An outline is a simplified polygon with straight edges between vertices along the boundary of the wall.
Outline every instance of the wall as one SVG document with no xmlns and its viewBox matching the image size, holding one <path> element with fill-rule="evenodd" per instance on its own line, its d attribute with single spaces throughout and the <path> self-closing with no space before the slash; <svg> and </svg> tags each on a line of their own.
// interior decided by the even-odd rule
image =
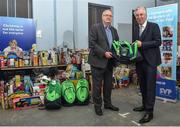
<svg viewBox="0 0 180 127">
<path fill-rule="evenodd" d="M 152 7 L 155 5 L 154 0 L 99 0 L 33 0 L 33 16 L 34 18 L 37 22 L 37 30 L 42 30 L 42 38 L 37 38 L 38 49 L 42 50 L 43 49 L 47 49 L 51 48 L 56 45 L 58 46 L 67 45 L 72 48 L 74 47 L 74 42 L 75 44 L 75 48 L 88 48 L 88 2 L 93 3 L 111 6 L 113 7 L 114 15 L 113 20 L 113 24 L 117 29 L 118 27 L 118 23 L 125 23 L 131 25 L 132 21 L 132 9 L 136 8 L 138 6 L 142 5 L 148 7 Z M 120 32 L 122 30 L 124 29 L 119 28 Z M 56 17 L 54 16 L 54 12 L 56 13 Z"/>
<path fill-rule="evenodd" d="M 112 6 L 112 0 L 77 0 L 77 27 L 78 25 L 77 30 L 78 32 L 77 33 L 76 40 L 75 45 L 76 43 L 76 48 L 88 48 L 88 2 L 93 3 L 99 4 Z"/>
<path fill-rule="evenodd" d="M 88 2 L 93 3 L 99 4 L 108 5 L 113 7 L 114 15 L 113 20 L 113 24 L 117 29 L 118 27 L 118 23 L 121 23 L 132 24 L 132 10 L 138 6 L 141 6 L 152 7 L 155 5 L 154 1 L 140 0 L 77 0 L 78 2 L 78 32 L 76 46 L 79 48 L 87 48 L 88 46 Z M 119 27 L 119 32 L 117 33 L 120 33 L 124 30 L 120 28 Z M 131 33 L 131 30 L 130 31 Z"/>
<path fill-rule="evenodd" d="M 53 2 L 50 1 L 52 0 L 33 0 L 33 15 L 34 19 L 36 22 L 37 30 L 43 31 L 42 32 L 42 38 L 37 38 L 37 41 L 38 49 L 49 49 L 49 47 L 53 47 L 54 45 L 54 15 L 53 6 Z"/>
<path fill-rule="evenodd" d="M 123 40 L 132 41 L 132 10 L 139 6 L 143 6 L 148 8 L 149 7 L 153 7 L 155 6 L 155 2 L 153 0 L 149 1 L 151 0 L 121 0 L 121 2 L 119 1 L 117 1 L 113 4 L 115 5 L 119 5 L 119 8 L 115 8 L 115 15 L 117 20 L 115 20 L 115 25 L 117 29 L 118 27 L 118 32 L 120 40 Z M 117 25 L 119 26 L 116 26 Z"/>
<path fill-rule="evenodd" d="M 37 24 L 37 30 L 41 30 L 42 32 L 42 38 L 37 38 L 38 49 L 40 50 L 53 48 L 55 46 L 61 46 L 63 45 L 63 41 L 67 46 L 67 42 L 69 47 L 73 48 L 73 35 L 72 37 L 73 29 L 73 0 L 33 0 L 33 18 L 36 20 Z M 55 16 L 54 14 L 55 12 Z"/>
<path fill-rule="evenodd" d="M 131 24 L 123 23 L 118 23 L 118 32 L 120 39 L 121 40 L 125 40 L 131 42 L 132 40 L 132 25 Z"/>
<path fill-rule="evenodd" d="M 56 6 L 57 8 L 57 17 L 56 15 L 57 19 L 57 46 L 63 47 L 61 46 L 66 45 L 71 48 L 73 48 L 74 47 L 73 42 L 73 20 L 74 22 L 73 15 L 73 1 L 75 0 L 56 0 L 57 2 Z"/>
</svg>

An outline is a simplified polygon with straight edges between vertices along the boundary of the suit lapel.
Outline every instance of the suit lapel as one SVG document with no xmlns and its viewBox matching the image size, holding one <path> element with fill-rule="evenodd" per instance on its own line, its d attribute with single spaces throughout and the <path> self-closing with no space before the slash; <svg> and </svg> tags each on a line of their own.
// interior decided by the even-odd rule
<svg viewBox="0 0 180 127">
<path fill-rule="evenodd" d="M 109 44 L 107 36 L 105 31 L 104 26 L 103 24 L 99 25 L 101 26 L 101 30 L 105 38 L 106 42 L 108 46 L 109 47 L 110 47 Z"/>
<path fill-rule="evenodd" d="M 138 37 L 134 39 L 136 40 L 139 40 L 140 36 L 139 38 L 139 26 L 137 25 L 136 25 L 135 30 L 134 34 L 135 32 L 135 37 Z"/>
</svg>

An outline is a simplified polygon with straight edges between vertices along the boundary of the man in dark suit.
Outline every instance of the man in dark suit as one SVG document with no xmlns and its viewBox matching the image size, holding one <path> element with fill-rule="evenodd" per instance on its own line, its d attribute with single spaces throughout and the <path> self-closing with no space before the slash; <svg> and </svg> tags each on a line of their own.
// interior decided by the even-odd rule
<svg viewBox="0 0 180 127">
<path fill-rule="evenodd" d="M 138 24 L 136 25 L 134 30 L 133 33 L 133 41 L 138 41 L 138 49 L 141 54 L 143 58 L 143 60 L 136 63 L 136 69 L 138 76 L 140 84 L 140 88 L 142 96 L 142 106 L 134 108 L 133 110 L 136 111 L 145 111 L 145 114 L 142 119 L 139 120 L 139 123 L 144 123 L 148 122 L 153 119 L 153 113 L 155 101 L 156 78 L 157 68 L 157 66 L 161 64 L 160 48 L 159 50 L 159 48 L 161 44 L 161 36 L 159 27 L 157 24 L 150 22 L 147 21 L 147 15 L 146 8 L 142 7 L 138 7 L 134 12 L 135 17 Z"/>
<path fill-rule="evenodd" d="M 93 98 L 94 106 L 96 114 L 100 116 L 103 115 L 102 109 L 101 108 L 102 104 L 101 89 L 103 83 L 103 93 L 104 107 L 105 109 L 109 109 L 114 111 L 118 111 L 120 109 L 112 105 L 111 100 L 112 80 L 113 65 L 112 58 L 111 46 L 113 41 L 115 40 L 119 40 L 118 33 L 117 35 L 117 31 L 112 25 L 111 27 L 112 17 L 112 11 L 110 10 L 105 10 L 102 14 L 102 23 L 94 24 L 91 29 L 89 35 L 89 44 L 90 52 L 89 56 L 88 61 L 91 66 L 92 77 L 93 85 Z"/>
</svg>

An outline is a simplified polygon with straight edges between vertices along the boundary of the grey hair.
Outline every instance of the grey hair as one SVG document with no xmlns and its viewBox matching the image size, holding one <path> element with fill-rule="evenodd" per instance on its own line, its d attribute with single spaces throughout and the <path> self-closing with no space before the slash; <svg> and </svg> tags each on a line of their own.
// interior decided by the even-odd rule
<svg viewBox="0 0 180 127">
<path fill-rule="evenodd" d="M 107 9 L 103 11 L 102 14 L 103 15 L 106 11 L 110 11 L 112 14 L 112 10 L 111 9 Z"/>
<path fill-rule="evenodd" d="M 134 16 L 138 10 L 144 10 L 146 15 L 147 15 L 147 12 L 146 7 L 141 6 L 137 7 L 134 11 Z"/>
</svg>

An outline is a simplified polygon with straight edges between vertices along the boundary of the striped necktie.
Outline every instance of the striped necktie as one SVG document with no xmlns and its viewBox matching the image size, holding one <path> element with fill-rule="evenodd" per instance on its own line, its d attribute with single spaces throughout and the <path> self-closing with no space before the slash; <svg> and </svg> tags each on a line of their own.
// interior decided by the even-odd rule
<svg viewBox="0 0 180 127">
<path fill-rule="evenodd" d="M 143 26 L 141 24 L 139 27 L 139 37 L 142 35 L 143 31 Z"/>
</svg>

